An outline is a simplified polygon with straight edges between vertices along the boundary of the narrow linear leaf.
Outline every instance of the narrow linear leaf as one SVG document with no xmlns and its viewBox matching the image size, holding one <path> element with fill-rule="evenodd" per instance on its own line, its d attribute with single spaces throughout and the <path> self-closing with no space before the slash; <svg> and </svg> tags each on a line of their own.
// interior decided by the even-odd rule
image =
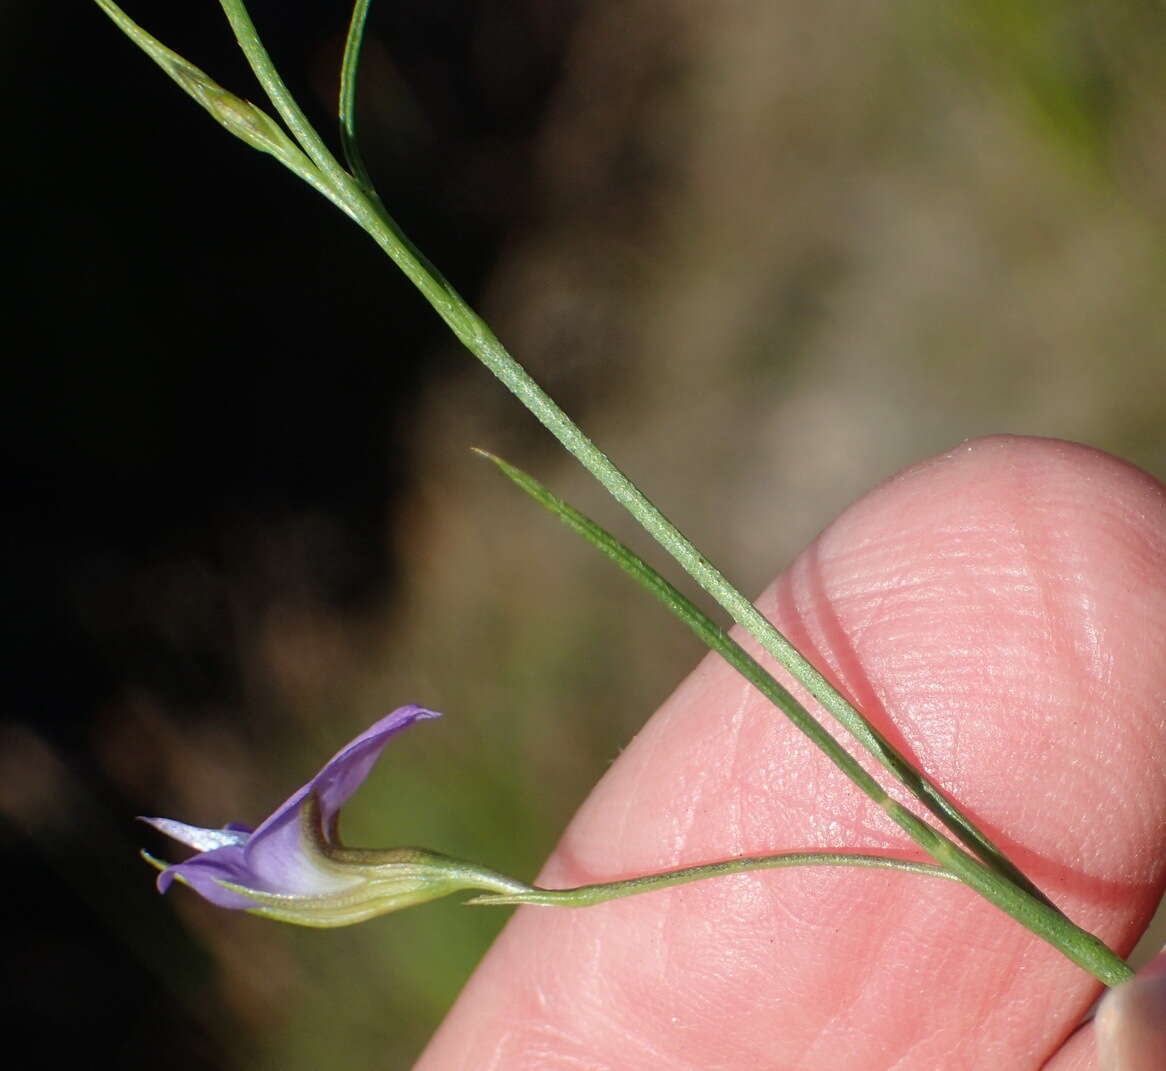
<svg viewBox="0 0 1166 1071">
<path fill-rule="evenodd" d="M 484 450 L 476 450 L 537 502 L 622 568 L 771 701 L 862 791 L 941 866 L 1107 985 L 1116 985 L 1132 976 L 1131 968 L 1100 940 L 1071 922 L 1056 907 L 1034 896 L 972 855 L 890 797 L 885 790 L 792 695 L 722 629 L 632 550 L 523 471 Z"/>
<path fill-rule="evenodd" d="M 340 133 L 343 154 L 349 170 L 370 197 L 379 199 L 359 148 L 357 136 L 356 109 L 357 80 L 365 27 L 372 0 L 356 0 L 347 35 L 340 73 L 339 106 Z"/>
</svg>

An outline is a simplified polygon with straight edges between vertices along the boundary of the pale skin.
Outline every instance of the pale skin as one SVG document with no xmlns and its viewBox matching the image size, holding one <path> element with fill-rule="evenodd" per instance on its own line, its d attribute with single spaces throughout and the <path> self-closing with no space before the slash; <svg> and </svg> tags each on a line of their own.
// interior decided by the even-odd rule
<svg viewBox="0 0 1166 1071">
<path fill-rule="evenodd" d="M 1137 940 L 1166 886 L 1166 489 L 1151 477 L 1095 450 L 1048 440 L 992 438 L 966 444 L 889 480 L 843 514 L 763 594 L 757 604 L 1075 920 L 1125 955 Z M 419 1071 L 900 1071 L 978 1068 L 1083 1071 L 1100 1067 L 1095 1025 L 1077 1026 L 1102 988 L 1091 976 L 962 886 L 919 876 L 873 871 L 798 869 L 722 878 L 583 909 L 519 908 L 417 1065 Z M 577 814 L 538 880 L 549 887 L 576 885 L 739 855 L 811 848 L 914 852 L 912 844 L 722 661 L 709 657 L 695 669 L 614 762 Z M 1109 1071 L 1166 1068 L 1166 1050 L 1153 1007 Z"/>
</svg>

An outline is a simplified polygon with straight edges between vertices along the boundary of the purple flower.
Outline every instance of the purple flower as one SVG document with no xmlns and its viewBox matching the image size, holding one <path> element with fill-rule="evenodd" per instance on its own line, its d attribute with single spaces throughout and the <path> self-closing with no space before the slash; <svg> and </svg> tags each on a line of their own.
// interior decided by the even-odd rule
<svg viewBox="0 0 1166 1071">
<path fill-rule="evenodd" d="M 441 716 L 433 711 L 410 704 L 387 715 L 342 748 L 308 783 L 301 787 L 253 831 L 234 822 L 221 829 L 203 829 L 165 818 L 144 818 L 154 828 L 199 852 L 183 863 L 168 865 L 142 854 L 161 871 L 156 884 L 162 893 L 177 879 L 217 905 L 308 926 L 342 926 L 467 888 L 517 892 L 527 886 L 484 869 L 420 849 L 366 850 L 343 847 L 338 836 L 339 810 L 366 778 L 392 736 L 417 721 Z"/>
</svg>

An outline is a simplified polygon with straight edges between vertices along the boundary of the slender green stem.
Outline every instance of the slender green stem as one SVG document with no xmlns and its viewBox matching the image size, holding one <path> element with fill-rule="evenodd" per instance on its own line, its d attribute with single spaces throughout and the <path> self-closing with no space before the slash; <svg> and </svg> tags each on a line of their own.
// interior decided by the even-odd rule
<svg viewBox="0 0 1166 1071">
<path fill-rule="evenodd" d="M 470 308 L 464 304 L 458 318 L 444 317 L 462 342 L 658 542 L 704 590 L 740 624 L 854 736 L 865 749 L 966 845 L 987 861 L 991 867 L 1037 899 L 1049 903 L 1044 895 L 969 818 L 965 816 L 829 683 L 764 616 L 719 573 L 697 549 L 595 445 L 526 372 Z M 383 245 L 388 236 L 374 233 L 373 238 Z M 460 304 L 461 299 L 450 290 L 446 295 Z"/>
<path fill-rule="evenodd" d="M 341 202 L 346 213 L 363 227 L 418 288 L 459 339 L 639 522 L 644 529 L 739 623 L 756 638 L 869 752 L 970 848 L 987 861 L 989 865 L 1034 896 L 1049 901 L 967 817 L 963 815 L 876 730 L 695 547 L 606 455 L 596 446 L 507 351 L 488 326 L 416 248 L 358 180 L 342 168 L 313 129 L 278 74 L 241 0 L 220 0 L 242 50 L 269 99 L 327 181 L 330 199 Z"/>
<path fill-rule="evenodd" d="M 578 534 L 610 558 L 691 629 L 712 650 L 718 653 L 788 717 L 827 757 L 938 863 L 1106 984 L 1116 984 L 1133 975 L 1129 967 L 1100 940 L 1074 924 L 1046 900 L 1036 898 L 966 852 L 888 795 L 883 788 L 771 674 L 693 603 L 632 550 L 520 469 L 484 451 L 477 451 L 495 463 L 506 476 Z"/>
<path fill-rule="evenodd" d="M 615 464 L 600 450 L 509 353 L 487 325 L 405 236 L 397 224 L 354 178 L 341 168 L 311 129 L 276 72 L 241 0 L 221 0 L 252 69 L 290 129 L 349 205 L 349 212 L 421 291 L 461 341 L 730 616 L 740 624 L 888 770 L 973 852 L 1031 895 L 1048 902 L 1045 896 L 968 817 L 956 808 L 925 775 L 918 771 L 706 558 Z"/>
<path fill-rule="evenodd" d="M 489 328 L 407 238 L 370 189 L 338 163 L 287 90 L 258 37 L 242 0 L 220 0 L 248 62 L 281 117 L 315 167 L 308 167 L 294 154 L 271 147 L 264 128 L 257 140 L 247 122 L 225 121 L 222 107 L 200 100 L 225 126 L 257 148 L 270 152 L 357 222 L 415 284 L 458 338 L 612 494 L 684 569 L 853 735 L 863 747 L 984 862 L 971 857 L 893 800 L 861 767 L 849 775 L 937 860 L 978 891 L 1110 985 L 1128 976 L 1128 968 L 1096 939 L 1072 926 L 990 840 L 888 742 L 691 543 L 570 419 L 509 354 Z M 118 10 L 111 0 L 97 0 L 108 13 Z M 355 57 L 360 34 L 347 50 Z M 759 685 L 788 714 L 788 707 Z"/>
<path fill-rule="evenodd" d="M 236 39 L 248 62 L 274 107 L 306 154 L 325 176 L 335 182 L 339 165 L 294 98 L 278 73 L 266 50 L 260 43 L 255 27 L 241 0 L 221 0 L 221 5 L 235 34 Z"/>
<path fill-rule="evenodd" d="M 474 333 L 474 322 L 481 323 L 432 263 L 413 244 L 395 221 L 358 180 L 341 166 L 312 127 L 277 72 L 259 36 L 242 0 L 219 0 L 241 48 L 257 79 L 278 112 L 333 190 L 344 202 L 346 213 L 358 223 L 405 274 L 463 342 Z"/>
<path fill-rule="evenodd" d="M 800 683 L 901 783 L 966 844 L 999 872 L 1037 898 L 1048 900 L 1013 863 L 921 773 L 910 764 L 793 646 L 684 536 L 620 469 L 608 459 L 508 353 L 483 323 L 479 335 L 461 340 L 625 508 L 709 595 Z"/>
<path fill-rule="evenodd" d="M 477 905 L 519 905 L 582 907 L 692 882 L 741 873 L 790 867 L 820 866 L 888 869 L 911 874 L 958 880 L 953 873 L 935 865 L 875 855 L 820 852 L 790 852 L 763 856 L 740 857 L 714 863 L 690 866 L 616 881 L 552 890 L 534 886 L 525 891 L 480 895 L 465 902 Z"/>
</svg>

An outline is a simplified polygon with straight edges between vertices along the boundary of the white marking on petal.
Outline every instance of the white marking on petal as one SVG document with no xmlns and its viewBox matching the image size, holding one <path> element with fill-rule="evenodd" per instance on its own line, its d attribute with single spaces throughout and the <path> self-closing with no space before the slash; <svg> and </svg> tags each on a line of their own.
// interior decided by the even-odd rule
<svg viewBox="0 0 1166 1071">
<path fill-rule="evenodd" d="M 205 852 L 226 846 L 243 844 L 249 839 L 250 833 L 229 829 L 209 829 L 191 826 L 171 819 L 161 818 L 143 818 L 143 820 L 167 836 L 201 852 Z"/>
</svg>

